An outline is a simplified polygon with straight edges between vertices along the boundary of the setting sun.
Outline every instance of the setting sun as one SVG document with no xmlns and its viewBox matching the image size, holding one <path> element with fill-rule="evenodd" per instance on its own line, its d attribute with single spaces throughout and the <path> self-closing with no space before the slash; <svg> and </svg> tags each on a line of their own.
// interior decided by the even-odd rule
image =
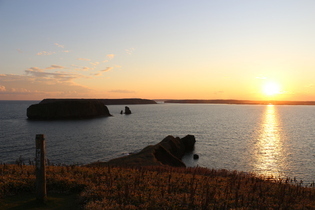
<svg viewBox="0 0 315 210">
<path fill-rule="evenodd" d="M 266 95 L 271 96 L 275 95 L 280 94 L 280 85 L 277 83 L 273 82 L 270 82 L 266 83 L 263 87 L 263 93 Z"/>
</svg>

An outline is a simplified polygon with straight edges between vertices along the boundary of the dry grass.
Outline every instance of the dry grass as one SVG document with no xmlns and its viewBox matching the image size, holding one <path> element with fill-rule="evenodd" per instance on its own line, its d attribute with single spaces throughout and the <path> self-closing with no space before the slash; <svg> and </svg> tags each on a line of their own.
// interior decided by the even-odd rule
<svg viewBox="0 0 315 210">
<path fill-rule="evenodd" d="M 79 201 L 84 209 L 315 209 L 315 189 L 311 187 L 306 187 L 290 179 L 275 179 L 260 177 L 250 174 L 233 171 L 221 170 L 212 170 L 204 168 L 191 168 L 153 167 L 134 168 L 104 167 L 60 166 L 47 166 L 47 186 L 48 192 L 59 193 L 75 193 L 79 194 Z M 9 196 L 28 192 L 35 193 L 35 183 L 34 166 L 16 165 L 10 165 L 0 164 L 0 197 L 4 199 Z"/>
</svg>

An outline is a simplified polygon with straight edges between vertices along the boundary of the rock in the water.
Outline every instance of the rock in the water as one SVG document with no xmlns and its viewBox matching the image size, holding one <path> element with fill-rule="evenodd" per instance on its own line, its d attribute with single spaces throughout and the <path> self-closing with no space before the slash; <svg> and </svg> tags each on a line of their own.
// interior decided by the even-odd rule
<svg viewBox="0 0 315 210">
<path fill-rule="evenodd" d="M 107 116 L 111 116 L 107 107 L 101 102 L 96 100 L 84 99 L 57 99 L 49 101 L 49 100 L 43 101 L 38 104 L 34 104 L 27 108 L 27 118 L 35 120 L 49 120 L 70 119 L 82 119 L 98 117 Z"/>
<path fill-rule="evenodd" d="M 125 114 L 131 114 L 131 111 L 129 107 L 127 106 L 125 106 Z"/>
<path fill-rule="evenodd" d="M 187 167 L 181 160 L 185 153 L 190 151 L 194 149 L 194 145 L 196 141 L 194 135 L 188 135 L 181 139 L 178 137 L 174 138 L 173 136 L 168 136 L 159 143 L 155 145 L 146 147 L 138 153 L 132 154 L 131 155 L 113 159 L 107 162 L 99 162 L 90 164 L 90 166 L 97 165 L 101 165 L 99 166 L 105 165 L 126 166 L 130 167 L 149 166 L 157 166 L 166 165 L 176 167 Z"/>
<path fill-rule="evenodd" d="M 194 136 L 192 135 L 189 135 L 185 136 L 185 137 L 181 139 L 183 145 L 185 145 L 185 152 L 190 152 L 194 150 L 194 146 L 196 141 Z"/>
</svg>

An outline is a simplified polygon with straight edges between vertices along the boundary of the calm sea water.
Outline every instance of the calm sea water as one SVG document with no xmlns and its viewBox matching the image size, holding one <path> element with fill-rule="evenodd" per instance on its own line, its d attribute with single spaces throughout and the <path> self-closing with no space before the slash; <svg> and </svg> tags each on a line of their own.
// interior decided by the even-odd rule
<svg viewBox="0 0 315 210">
<path fill-rule="evenodd" d="M 44 134 L 46 139 L 47 157 L 52 163 L 83 164 L 98 161 L 104 161 L 138 151 L 150 144 L 156 144 L 168 135 L 183 137 L 188 134 L 195 135 L 197 141 L 194 153 L 199 154 L 200 159 L 195 162 L 189 154 L 183 159 L 188 166 L 199 166 L 217 169 L 221 168 L 251 172 L 259 174 L 296 178 L 307 183 L 315 182 L 315 106 L 283 106 L 261 105 L 224 105 L 202 104 L 168 104 L 146 105 L 129 105 L 133 115 L 119 115 L 120 111 L 125 107 L 121 105 L 112 105 L 108 107 L 113 117 L 101 118 L 87 120 L 49 121 L 28 121 L 26 115 L 26 110 L 29 105 L 39 102 L 35 101 L 0 101 L 0 161 L 6 163 L 12 163 L 21 156 L 25 160 L 34 159 L 35 153 L 35 134 Z"/>
</svg>

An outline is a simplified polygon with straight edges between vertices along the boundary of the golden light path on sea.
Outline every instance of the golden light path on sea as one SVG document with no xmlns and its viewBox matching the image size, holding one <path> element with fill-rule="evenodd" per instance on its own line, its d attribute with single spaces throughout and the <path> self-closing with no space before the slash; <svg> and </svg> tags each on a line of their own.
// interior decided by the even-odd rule
<svg viewBox="0 0 315 210">
<path fill-rule="evenodd" d="M 254 171 L 268 176 L 279 177 L 284 175 L 283 170 L 285 166 L 285 150 L 283 144 L 283 139 L 281 139 L 281 126 L 278 117 L 276 107 L 273 105 L 266 105 L 264 115 L 262 120 L 260 133 L 258 137 L 255 149 L 254 164 Z"/>
</svg>

